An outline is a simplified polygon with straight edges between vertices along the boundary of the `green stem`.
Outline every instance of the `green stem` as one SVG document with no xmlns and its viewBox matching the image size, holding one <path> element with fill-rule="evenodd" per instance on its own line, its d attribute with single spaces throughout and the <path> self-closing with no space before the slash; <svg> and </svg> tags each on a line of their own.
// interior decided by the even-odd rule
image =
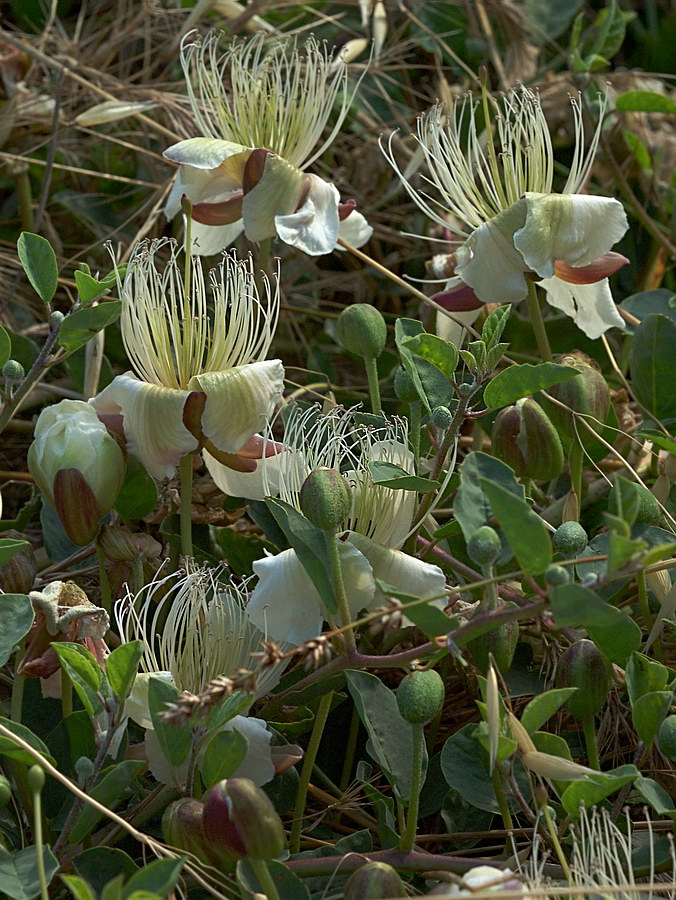
<svg viewBox="0 0 676 900">
<path fill-rule="evenodd" d="M 543 361 L 552 361 L 552 355 L 542 315 L 535 282 L 529 281 L 528 288 L 527 302 L 530 320 L 533 330 L 538 348 L 539 354 Z"/>
<path fill-rule="evenodd" d="M 590 716 L 582 720 L 583 731 L 585 740 L 588 762 L 590 768 L 600 771 L 600 763 L 594 717 Z"/>
<path fill-rule="evenodd" d="M 181 457 L 179 465 L 180 489 L 180 518 L 181 552 L 184 557 L 193 557 L 192 532 L 192 489 L 193 475 L 192 454 Z"/>
<path fill-rule="evenodd" d="M 572 875 L 567 860 L 560 843 L 557 830 L 552 818 L 546 798 L 541 807 L 548 831 L 558 859 L 565 876 L 568 882 L 569 886 L 573 886 Z"/>
<path fill-rule="evenodd" d="M 132 591 L 134 595 L 138 594 L 144 586 L 144 572 L 143 557 L 140 554 L 131 561 L 131 577 Z"/>
<path fill-rule="evenodd" d="M 62 716 L 64 719 L 73 712 L 73 707 L 72 682 L 63 665 L 61 668 L 61 694 Z"/>
<path fill-rule="evenodd" d="M 335 532 L 325 531 L 326 544 L 334 590 L 334 594 L 342 626 L 346 627 L 350 625 L 351 619 L 344 583 L 337 536 Z M 356 643 L 353 629 L 348 627 L 344 634 L 346 649 L 348 653 L 356 652 Z"/>
<path fill-rule="evenodd" d="M 647 633 L 651 633 L 655 623 L 655 618 L 650 610 L 648 592 L 645 572 L 641 570 L 637 572 L 637 582 L 639 602 L 643 620 L 644 627 Z M 653 645 L 653 651 L 655 658 L 661 661 L 663 658 L 663 650 L 661 642 L 658 636 Z"/>
<path fill-rule="evenodd" d="M 356 748 L 360 725 L 360 718 L 356 706 L 353 710 L 347 740 L 343 766 L 340 781 L 340 791 L 344 792 L 349 785 Z"/>
<path fill-rule="evenodd" d="M 581 508 L 582 497 L 583 469 L 583 463 L 584 457 L 583 448 L 580 442 L 574 439 L 569 452 L 569 467 L 571 483 L 571 488 L 577 499 L 577 504 L 578 512 Z"/>
<path fill-rule="evenodd" d="M 249 857 L 247 861 L 253 870 L 268 900 L 280 900 L 280 896 L 265 860 L 256 859 Z"/>
<path fill-rule="evenodd" d="M 412 401 L 409 405 L 409 437 L 411 448 L 414 458 L 414 470 L 417 474 L 419 470 L 420 447 L 421 439 L 421 423 L 422 405 L 420 401 Z"/>
<path fill-rule="evenodd" d="M 41 797 L 41 790 L 33 790 L 33 797 L 34 842 L 37 852 L 36 857 L 41 900 L 49 900 L 49 895 L 44 862 L 42 820 Z"/>
<path fill-rule="evenodd" d="M 7 400 L 0 415 L 0 433 L 2 433 L 13 415 L 18 409 L 21 403 L 47 366 L 52 350 L 58 339 L 61 323 L 50 321 L 49 332 L 39 353 L 27 374 L 11 398 Z"/>
<path fill-rule="evenodd" d="M 334 691 L 330 691 L 321 697 L 309 743 L 304 759 L 299 781 L 289 844 L 289 849 L 291 854 L 299 852 L 305 806 L 311 775 L 323 733 L 330 710 Z"/>
<path fill-rule="evenodd" d="M 413 732 L 413 744 L 412 767 L 409 803 L 405 830 L 401 837 L 398 848 L 400 852 L 408 852 L 413 850 L 417 831 L 420 792 L 422 785 L 422 770 L 423 756 L 425 747 L 424 728 L 423 724 L 414 724 L 412 728 Z"/>
<path fill-rule="evenodd" d="M 500 812 L 504 828 L 508 831 L 512 831 L 513 825 L 511 815 L 507 802 L 502 784 L 501 777 L 498 764 L 496 764 L 491 775 L 491 781 L 495 796 Z"/>
<path fill-rule="evenodd" d="M 373 415 L 381 415 L 382 409 L 376 359 L 371 357 L 363 357 L 365 367 L 368 381 L 368 387 L 372 410 Z"/>
<path fill-rule="evenodd" d="M 24 651 L 24 643 L 22 640 L 16 649 L 15 660 L 14 674 L 12 686 L 11 705 L 10 719 L 14 722 L 21 723 L 25 682 L 25 676 L 17 674 L 17 670 L 22 658 Z"/>
<path fill-rule="evenodd" d="M 112 598 L 110 584 L 105 564 L 106 560 L 105 554 L 98 541 L 95 545 L 98 564 L 100 585 L 100 602 L 102 607 L 110 614 L 112 605 Z"/>
</svg>

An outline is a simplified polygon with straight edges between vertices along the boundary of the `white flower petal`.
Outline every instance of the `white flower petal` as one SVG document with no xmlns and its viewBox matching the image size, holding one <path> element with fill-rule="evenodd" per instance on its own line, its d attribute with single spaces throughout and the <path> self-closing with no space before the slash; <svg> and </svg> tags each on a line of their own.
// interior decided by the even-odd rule
<svg viewBox="0 0 676 900">
<path fill-rule="evenodd" d="M 200 169 L 212 170 L 218 168 L 223 162 L 231 157 L 249 152 L 252 148 L 226 140 L 202 137 L 196 137 L 174 144 L 162 153 L 164 157 L 176 163 Z"/>
<path fill-rule="evenodd" d="M 266 360 L 236 367 L 222 372 L 211 372 L 193 376 L 189 383 L 190 390 L 202 390 L 208 396 L 202 418 L 202 429 L 204 434 L 218 449 L 234 454 L 257 432 L 264 426 L 282 392 L 283 386 L 284 370 L 280 360 Z"/>
<path fill-rule="evenodd" d="M 150 475 L 159 480 L 173 477 L 176 466 L 181 458 L 197 449 L 198 442 L 182 423 L 183 410 L 188 392 L 140 381 L 131 372 L 117 376 L 107 387 L 90 402 L 99 413 L 122 414 L 129 450 L 137 456 Z"/>
<path fill-rule="evenodd" d="M 289 245 L 297 247 L 309 255 L 314 256 L 326 254 L 334 250 L 339 230 L 339 221 L 338 206 L 340 199 L 339 193 L 335 186 L 314 175 L 307 175 L 306 186 L 309 182 L 309 192 L 305 203 L 296 211 L 291 214 L 274 216 L 278 237 Z"/>
<path fill-rule="evenodd" d="M 150 771 L 154 778 L 160 783 L 172 786 L 182 793 L 185 789 L 190 763 L 190 755 L 179 767 L 172 767 L 163 752 L 155 731 L 150 728 L 145 733 L 145 749 Z"/>
<path fill-rule="evenodd" d="M 482 310 L 478 309 L 458 312 L 453 312 L 454 319 L 437 311 L 436 322 L 436 334 L 444 340 L 452 343 L 460 348 L 466 336 L 466 330 L 460 322 L 464 323 L 468 325 L 473 325 Z"/>
<path fill-rule="evenodd" d="M 157 671 L 148 673 L 143 672 L 136 675 L 131 691 L 125 702 L 124 714 L 129 717 L 140 726 L 147 729 L 153 728 L 149 707 L 149 677 L 155 677 L 169 684 L 174 684 L 173 675 L 168 671 Z"/>
<path fill-rule="evenodd" d="M 350 531 L 349 540 L 368 560 L 372 567 L 374 577 L 391 585 L 402 592 L 424 598 L 436 597 L 432 604 L 441 608 L 446 605 L 445 590 L 446 581 L 443 571 L 437 566 L 426 563 L 398 550 L 389 549 L 360 534 Z M 376 603 L 380 604 L 384 599 L 380 591 L 377 590 Z"/>
<path fill-rule="evenodd" d="M 272 760 L 270 747 L 272 736 L 265 721 L 259 718 L 237 715 L 223 726 L 223 731 L 237 731 L 246 738 L 248 745 L 248 751 L 240 766 L 233 772 L 231 777 L 242 777 L 250 779 L 260 786 L 270 781 L 275 776 L 275 768 Z"/>
<path fill-rule="evenodd" d="M 253 570 L 259 579 L 248 606 L 250 620 L 259 630 L 275 641 L 283 640 L 298 645 L 320 634 L 324 617 L 319 595 L 293 549 L 288 549 L 274 556 L 269 556 L 253 563 Z"/>
<path fill-rule="evenodd" d="M 591 339 L 596 339 L 611 327 L 624 328 L 624 323 L 613 300 L 608 279 L 589 284 L 572 284 L 556 277 L 552 277 L 539 282 L 546 292 L 546 300 L 552 306 L 561 310 L 573 319 L 579 328 Z"/>
<path fill-rule="evenodd" d="M 526 298 L 528 285 L 524 275 L 525 266 L 524 259 L 514 245 L 514 232 L 525 222 L 526 210 L 525 201 L 519 201 L 507 210 L 475 229 L 465 243 L 457 249 L 455 273 L 473 289 L 479 299 L 484 302 L 514 303 Z"/>
<path fill-rule="evenodd" d="M 365 217 L 358 210 L 353 210 L 346 218 L 340 221 L 339 226 L 339 237 L 354 247 L 358 248 L 367 243 L 373 233 L 373 227 L 369 225 Z M 344 251 L 343 247 L 337 245 L 335 249 Z"/>
<path fill-rule="evenodd" d="M 191 221 L 191 240 L 194 253 L 201 256 L 210 256 L 218 253 L 232 244 L 242 232 L 244 227 L 243 220 L 239 218 L 235 223 L 213 226 Z"/>
<path fill-rule="evenodd" d="M 242 213 L 245 232 L 248 239 L 255 242 L 274 237 L 277 233 L 276 218 L 294 213 L 298 204 L 306 177 L 302 171 L 275 154 L 267 154 L 263 173 L 258 182 L 244 197 L 242 205 Z"/>
<path fill-rule="evenodd" d="M 625 233 L 628 227 L 627 217 L 620 202 L 612 198 L 574 194 L 546 194 L 525 193 L 527 212 L 525 223 L 514 234 L 514 244 L 521 253 L 527 267 L 545 278 L 553 277 L 555 260 L 559 259 L 574 267 L 586 266 L 605 254 Z"/>
<path fill-rule="evenodd" d="M 303 456 L 300 451 L 287 449 L 268 457 L 264 460 L 257 460 L 255 472 L 236 471 L 222 464 L 206 451 L 202 451 L 205 464 L 212 478 L 219 489 L 230 496 L 253 500 L 262 499 L 267 496 L 278 496 L 281 473 L 290 473 L 293 467 L 304 473 Z M 299 475 L 302 484 L 305 475 Z"/>
</svg>

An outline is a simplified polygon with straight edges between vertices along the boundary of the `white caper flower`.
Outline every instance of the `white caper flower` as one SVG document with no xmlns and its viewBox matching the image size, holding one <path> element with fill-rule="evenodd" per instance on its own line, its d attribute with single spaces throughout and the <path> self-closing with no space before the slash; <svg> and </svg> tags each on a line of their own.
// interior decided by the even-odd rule
<svg viewBox="0 0 676 900">
<path fill-rule="evenodd" d="M 447 229 L 446 213 L 450 212 L 468 228 L 467 239 L 455 250 L 455 278 L 447 289 L 472 288 L 479 302 L 518 302 L 527 296 L 529 279 L 539 282 L 546 291 L 548 303 L 568 314 L 591 339 L 599 336 L 610 327 L 624 327 L 613 301 L 607 277 L 628 260 L 609 250 L 629 228 L 621 202 L 611 198 L 578 194 L 590 174 L 601 131 L 601 119 L 589 147 L 585 152 L 583 118 L 579 98 L 570 98 L 575 121 L 575 147 L 568 177 L 561 193 L 552 193 L 554 169 L 553 146 L 538 95 L 523 86 L 508 93 L 499 101 L 483 93 L 481 102 L 470 95 L 458 100 L 448 115 L 442 106 L 435 106 L 418 120 L 416 135 L 430 173 L 426 181 L 438 191 L 438 198 L 413 188 L 397 165 L 390 143 L 384 152 L 414 201 L 433 220 Z M 479 106 L 485 122 L 492 120 L 496 134 L 486 140 L 476 121 Z M 452 294 L 445 305 L 454 310 Z"/>
<path fill-rule="evenodd" d="M 311 36 L 301 48 L 295 41 L 278 40 L 267 48 L 262 34 L 234 43 L 223 53 L 216 32 L 201 40 L 184 40 L 181 56 L 194 118 L 202 136 L 182 141 L 166 150 L 164 155 L 181 167 L 164 211 L 169 218 L 178 214 L 183 195 L 193 204 L 191 230 L 196 252 L 207 256 L 227 246 L 244 230 L 248 239 L 258 242 L 275 236 L 313 256 L 333 251 L 339 235 L 360 246 L 367 241 L 372 230 L 350 203 L 342 204 L 336 186 L 303 171 L 323 153 L 340 130 L 352 98 L 347 89 L 347 64 Z M 325 141 L 320 140 L 338 98 L 339 106 L 336 123 Z"/>
</svg>

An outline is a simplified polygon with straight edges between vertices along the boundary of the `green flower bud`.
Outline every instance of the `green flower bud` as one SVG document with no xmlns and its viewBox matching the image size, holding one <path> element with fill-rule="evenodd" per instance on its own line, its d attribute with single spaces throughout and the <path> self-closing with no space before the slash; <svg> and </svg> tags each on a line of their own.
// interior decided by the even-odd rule
<svg viewBox="0 0 676 900">
<path fill-rule="evenodd" d="M 578 720 L 590 719 L 601 710 L 606 700 L 610 687 L 610 677 L 608 665 L 604 656 L 591 640 L 583 639 L 574 643 L 563 655 L 558 664 L 556 681 L 557 687 L 578 687 L 578 691 L 566 701 L 565 708 Z"/>
<path fill-rule="evenodd" d="M 437 430 L 444 431 L 450 426 L 453 416 L 450 410 L 444 406 L 438 406 L 431 412 L 431 421 L 433 425 Z"/>
<path fill-rule="evenodd" d="M 2 368 L 2 377 L 8 381 L 17 382 L 23 379 L 25 375 L 24 367 L 17 361 L 12 359 L 7 360 Z"/>
<path fill-rule="evenodd" d="M 659 525 L 662 520 L 662 512 L 656 498 L 649 489 L 639 484 L 635 484 L 635 488 L 637 492 L 639 500 L 639 505 L 636 520 L 636 524 Z M 618 488 L 615 484 L 611 489 L 608 499 L 608 511 L 614 515 L 619 515 L 618 500 Z"/>
<path fill-rule="evenodd" d="M 245 778 L 231 778 L 222 781 L 212 787 L 205 797 L 202 821 L 202 830 L 205 838 L 214 852 L 232 854 L 239 858 L 251 857 L 256 859 L 269 860 L 276 858 L 286 849 L 286 838 L 281 820 L 268 796 L 253 782 Z"/>
<path fill-rule="evenodd" d="M 57 310 L 56 310 L 51 313 L 49 320 L 50 329 L 54 330 L 59 327 L 63 321 L 65 317 L 63 313 Z"/>
<path fill-rule="evenodd" d="M 518 620 L 510 620 L 475 638 L 468 642 L 467 646 L 478 669 L 485 675 L 488 671 L 491 655 L 500 674 L 506 674 L 511 667 L 520 632 Z M 501 609 L 515 608 L 516 604 L 506 603 L 497 608 Z M 477 615 L 483 614 L 480 610 Z"/>
<path fill-rule="evenodd" d="M 397 397 L 400 401 L 408 403 L 419 402 L 420 398 L 410 375 L 404 368 L 399 367 L 396 372 L 394 378 L 394 390 Z"/>
<path fill-rule="evenodd" d="M 222 854 L 215 852 L 204 836 L 202 827 L 204 804 L 195 799 L 185 797 L 169 804 L 163 815 L 161 825 L 164 839 L 169 845 L 195 854 L 201 861 L 214 866 L 225 872 L 234 871 L 237 860 L 242 857 L 230 853 Z"/>
<path fill-rule="evenodd" d="M 553 564 L 548 567 L 544 573 L 544 579 L 546 584 L 551 587 L 567 584 L 571 581 L 571 576 L 568 570 L 564 567 L 559 565 Z"/>
<path fill-rule="evenodd" d="M 445 686 L 442 678 L 436 670 L 431 669 L 422 671 L 414 671 L 404 677 L 397 690 L 396 697 L 399 710 L 402 717 L 411 724 L 424 724 L 432 720 L 441 712 L 445 698 Z"/>
<path fill-rule="evenodd" d="M 309 473 L 302 487 L 300 493 L 300 506 L 303 513 L 315 526 L 324 530 L 333 530 L 339 526 L 349 514 L 351 507 L 351 493 L 347 481 L 337 470 L 321 467 Z"/>
<path fill-rule="evenodd" d="M 577 557 L 584 551 L 588 544 L 588 536 L 584 528 L 576 521 L 571 520 L 562 523 L 556 530 L 552 538 L 554 549 L 566 559 L 571 559 Z"/>
<path fill-rule="evenodd" d="M 87 403 L 75 400 L 65 400 L 43 410 L 38 418 L 35 429 L 35 439 L 28 452 L 28 468 L 45 499 L 54 506 L 67 533 L 74 542 L 83 545 L 92 540 L 98 530 L 100 518 L 113 507 L 124 481 L 125 463 L 122 450 L 100 421 L 93 407 Z"/>
<path fill-rule="evenodd" d="M 660 751 L 672 761 L 676 761 L 676 715 L 670 715 L 665 718 L 660 727 L 658 734 L 657 743 Z"/>
<path fill-rule="evenodd" d="M 394 868 L 386 863 L 378 862 L 368 862 L 351 875 L 345 885 L 343 895 L 343 900 L 384 900 L 382 898 L 401 897 L 405 896 L 405 890 L 402 881 Z"/>
<path fill-rule="evenodd" d="M 481 566 L 490 566 L 497 560 L 502 550 L 500 538 L 496 531 L 492 527 L 485 525 L 472 534 L 467 543 L 467 549 L 468 555 L 472 562 Z"/>
<path fill-rule="evenodd" d="M 336 325 L 336 333 L 339 341 L 344 348 L 357 356 L 375 359 L 380 356 L 386 344 L 387 332 L 385 321 L 380 311 L 370 304 L 355 304 L 345 308 L 339 316 Z"/>
<path fill-rule="evenodd" d="M 11 797 L 11 786 L 9 780 L 4 775 L 0 775 L 0 809 L 4 808 L 8 804 Z"/>
<path fill-rule="evenodd" d="M 45 783 L 45 774 L 44 769 L 39 765 L 37 764 L 30 767 L 27 774 L 27 779 L 30 790 L 33 794 L 37 794 L 41 792 Z"/>
<path fill-rule="evenodd" d="M 80 785 L 83 785 L 95 772 L 94 762 L 89 757 L 81 756 L 75 761 L 74 768 Z"/>
<path fill-rule="evenodd" d="M 32 589 L 38 569 L 38 565 L 32 545 L 28 544 L 0 568 L 0 590 L 5 593 L 11 593 L 26 594 Z M 26 536 L 15 530 L 11 529 L 1 533 L 3 537 L 24 540 Z"/>
<path fill-rule="evenodd" d="M 530 398 L 522 398 L 514 405 L 503 409 L 496 418 L 492 432 L 492 445 L 494 455 L 512 468 L 518 476 L 539 480 L 549 480 L 559 475 L 563 468 L 564 458 L 561 442 L 556 430 L 540 405 Z"/>
<path fill-rule="evenodd" d="M 610 405 L 610 394 L 608 386 L 603 376 L 599 371 L 580 359 L 570 356 L 558 360 L 559 364 L 573 367 L 579 372 L 578 376 L 548 388 L 548 393 L 573 411 L 587 416 L 586 421 L 596 434 L 601 431 L 606 420 Z M 551 420 L 558 430 L 570 438 L 581 441 L 583 446 L 588 446 L 595 440 L 595 435 L 581 422 L 576 423 L 573 415 L 562 407 L 549 403 L 547 411 Z"/>
</svg>

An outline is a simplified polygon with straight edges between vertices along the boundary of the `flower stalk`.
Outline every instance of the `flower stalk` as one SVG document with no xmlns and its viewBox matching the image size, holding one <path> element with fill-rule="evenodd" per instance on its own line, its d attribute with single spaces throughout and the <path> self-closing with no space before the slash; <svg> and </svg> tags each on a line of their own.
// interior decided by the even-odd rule
<svg viewBox="0 0 676 900">
<path fill-rule="evenodd" d="M 530 280 L 528 287 L 527 303 L 531 325 L 534 333 L 540 357 L 544 362 L 551 362 L 553 358 L 545 326 L 535 283 Z"/>
<path fill-rule="evenodd" d="M 321 697 L 308 747 L 304 759 L 299 781 L 289 844 L 289 850 L 292 855 L 299 852 L 303 821 L 303 817 L 309 784 L 324 730 L 331 707 L 334 691 L 330 691 Z"/>
</svg>

